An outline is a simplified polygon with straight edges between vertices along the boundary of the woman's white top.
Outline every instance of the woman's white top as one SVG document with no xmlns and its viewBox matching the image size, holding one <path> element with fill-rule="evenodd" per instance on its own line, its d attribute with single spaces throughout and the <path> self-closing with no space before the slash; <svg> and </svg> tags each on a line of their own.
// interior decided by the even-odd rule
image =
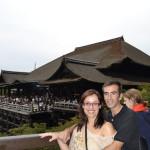
<svg viewBox="0 0 150 150">
<path fill-rule="evenodd" d="M 87 140 L 88 150 L 101 150 L 105 148 L 107 146 L 113 142 L 113 140 L 114 136 L 104 136 L 98 135 L 93 133 L 87 129 Z M 70 142 L 69 146 L 69 150 L 85 150 L 85 127 L 82 127 L 81 131 L 78 131 L 77 133 L 77 128 L 74 129 Z"/>
</svg>

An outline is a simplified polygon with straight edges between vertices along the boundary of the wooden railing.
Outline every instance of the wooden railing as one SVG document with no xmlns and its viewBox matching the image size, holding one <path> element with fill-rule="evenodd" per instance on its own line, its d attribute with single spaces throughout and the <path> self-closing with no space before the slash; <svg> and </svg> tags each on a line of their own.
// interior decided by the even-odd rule
<svg viewBox="0 0 150 150">
<path fill-rule="evenodd" d="M 55 102 L 54 105 L 54 109 L 61 109 L 66 110 L 77 111 L 78 105 L 78 104 L 71 103 L 59 102 Z"/>
<path fill-rule="evenodd" d="M 43 148 L 48 146 L 49 147 L 50 147 L 55 144 L 57 143 L 55 142 L 48 142 L 48 139 L 41 139 L 39 135 L 37 134 L 33 134 L 31 135 L 24 135 L 14 136 L 0 137 L 0 150 L 30 150 L 36 148 Z"/>
<path fill-rule="evenodd" d="M 0 108 L 2 109 L 11 110 L 19 112 L 20 111 L 25 113 L 29 113 L 32 112 L 32 107 L 30 106 L 26 106 L 17 104 L 5 103 L 0 103 Z"/>
<path fill-rule="evenodd" d="M 16 111 L 22 113 L 20 112 L 25 113 L 29 114 L 27 113 L 32 113 L 33 111 L 33 107 L 32 105 L 28 106 L 21 105 L 17 104 L 5 103 L 0 103 L 0 108 L 3 109 L 12 111 Z M 78 104 L 71 103 L 65 102 L 54 102 L 53 106 L 50 107 L 50 109 L 60 109 L 73 111 L 77 111 Z"/>
</svg>

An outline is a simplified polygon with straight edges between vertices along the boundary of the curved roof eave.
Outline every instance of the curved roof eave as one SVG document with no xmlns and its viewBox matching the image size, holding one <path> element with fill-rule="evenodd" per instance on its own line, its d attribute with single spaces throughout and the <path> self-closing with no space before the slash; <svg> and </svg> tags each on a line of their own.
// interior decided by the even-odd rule
<svg viewBox="0 0 150 150">
<path fill-rule="evenodd" d="M 68 69 L 72 71 L 72 72 L 80 77 L 81 77 L 86 80 L 98 83 L 103 83 L 110 80 L 120 81 L 122 84 L 129 85 L 138 85 L 147 83 L 145 82 L 141 82 L 141 81 L 139 82 L 131 81 L 120 78 L 117 77 L 117 78 L 109 76 L 104 75 L 103 73 L 99 71 L 95 68 L 91 66 L 84 65 L 84 68 L 83 65 L 79 64 L 67 63 L 67 65 L 66 65 Z"/>
<path fill-rule="evenodd" d="M 1 72 L 1 76 L 3 79 L 5 83 L 11 84 L 15 82 L 16 80 L 19 81 L 23 80 L 26 76 L 28 76 L 29 73 L 27 72 L 22 72 L 10 71 L 2 70 Z"/>
<path fill-rule="evenodd" d="M 124 41 L 121 41 L 121 46 L 118 50 L 118 53 L 119 51 L 120 55 L 109 55 L 108 53 L 108 56 L 101 60 L 99 64 L 97 64 L 96 68 L 99 69 L 110 67 L 113 64 L 121 63 L 123 61 L 128 58 L 132 60 L 132 61 L 136 63 L 144 66 L 149 66 L 150 68 L 150 56 L 144 53 L 138 49 L 129 44 Z"/>
<path fill-rule="evenodd" d="M 146 54 L 140 50 L 126 42 L 123 42 L 122 45 L 122 49 L 127 57 L 128 57 L 135 62 L 142 65 L 149 66 L 150 66 L 150 56 Z"/>
<path fill-rule="evenodd" d="M 126 57 L 113 59 L 111 61 L 106 59 L 105 60 L 103 63 L 97 65 L 95 68 L 99 70 L 109 68 L 113 65 L 116 64 L 120 64 L 128 59 L 129 60 L 130 60 L 134 63 L 138 65 L 138 64 L 141 65 L 145 66 L 150 67 L 150 65 L 146 65 L 142 63 L 142 64 L 138 62 L 137 61 L 132 59 L 132 58 L 125 56 Z"/>
<path fill-rule="evenodd" d="M 60 57 L 50 62 L 45 65 L 44 65 L 37 69 L 31 72 L 27 77 L 26 79 L 25 77 L 25 81 L 43 81 L 47 80 L 58 70 L 61 65 L 63 61 L 64 57 L 62 57 L 64 56 Z"/>
<path fill-rule="evenodd" d="M 109 59 L 109 58 L 104 60 L 100 63 L 98 65 L 97 64 L 95 68 L 98 69 L 102 69 L 110 67 L 112 64 L 116 64 L 120 63 L 125 59 L 128 57 L 124 56 L 119 58 L 115 58 Z"/>
</svg>

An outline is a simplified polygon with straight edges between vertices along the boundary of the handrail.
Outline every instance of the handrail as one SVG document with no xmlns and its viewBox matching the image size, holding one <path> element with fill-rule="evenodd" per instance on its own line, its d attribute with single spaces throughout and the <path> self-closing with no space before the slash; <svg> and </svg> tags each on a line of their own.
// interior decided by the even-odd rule
<svg viewBox="0 0 150 150">
<path fill-rule="evenodd" d="M 68 110 L 77 111 L 78 105 L 78 104 L 71 103 L 67 102 L 55 102 L 53 107 L 56 109 L 64 109 Z"/>
<path fill-rule="evenodd" d="M 17 104 L 5 103 L 1 103 L 0 106 L 0 108 L 5 109 L 13 110 L 17 111 L 28 112 L 28 113 L 32 112 L 32 108 L 28 106 L 25 106 Z"/>
<path fill-rule="evenodd" d="M 33 112 L 33 110 L 32 105 L 28 106 L 21 105 L 17 104 L 7 103 L 0 103 L 0 107 L 1 109 L 15 111 L 21 113 L 26 113 L 28 114 Z M 77 103 L 63 102 L 54 102 L 54 105 L 50 107 L 52 108 L 61 109 L 66 109 L 74 111 L 77 111 L 78 104 Z"/>
<path fill-rule="evenodd" d="M 0 150 L 25 150 L 25 149 L 27 150 L 35 148 L 40 148 L 48 146 L 52 146 L 52 145 L 57 143 L 53 142 L 48 142 L 48 139 L 41 139 L 39 135 L 37 134 L 34 134 L 30 135 L 26 135 L 12 136 L 0 137 Z"/>
</svg>

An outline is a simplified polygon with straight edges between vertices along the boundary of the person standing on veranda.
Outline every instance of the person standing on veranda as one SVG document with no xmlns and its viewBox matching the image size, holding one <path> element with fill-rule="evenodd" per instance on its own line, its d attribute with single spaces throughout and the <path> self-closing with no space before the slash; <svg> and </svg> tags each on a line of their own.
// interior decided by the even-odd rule
<svg viewBox="0 0 150 150">
<path fill-rule="evenodd" d="M 140 150 L 139 139 L 140 138 L 138 125 L 137 124 L 137 119 L 136 115 L 133 111 L 129 109 L 124 105 L 121 104 L 120 101 L 121 94 L 122 90 L 122 86 L 120 82 L 116 81 L 109 81 L 105 83 L 104 84 L 102 88 L 104 96 L 104 99 L 107 106 L 110 110 L 108 114 L 108 121 L 112 123 L 117 132 L 114 138 L 114 141 L 110 145 L 103 149 L 106 150 Z"/>
<path fill-rule="evenodd" d="M 129 108 L 135 112 L 136 112 L 138 119 L 138 124 L 140 132 L 140 136 L 144 137 L 146 139 L 148 146 L 148 150 L 150 150 L 150 111 L 147 106 L 145 101 L 143 99 L 141 93 L 138 89 L 130 88 L 132 89 L 129 89 L 125 92 L 123 93 L 124 103 Z"/>
</svg>

